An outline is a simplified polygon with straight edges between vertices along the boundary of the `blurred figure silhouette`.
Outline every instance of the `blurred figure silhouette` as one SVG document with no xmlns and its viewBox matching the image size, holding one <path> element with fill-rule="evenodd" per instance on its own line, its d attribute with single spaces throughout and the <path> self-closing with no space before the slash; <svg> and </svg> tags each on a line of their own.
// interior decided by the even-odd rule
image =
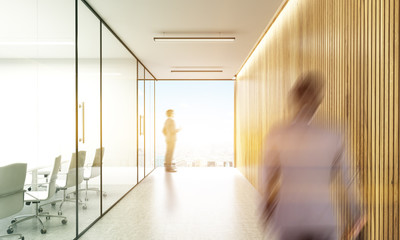
<svg viewBox="0 0 400 240">
<path fill-rule="evenodd" d="M 176 128 L 175 122 L 173 118 L 174 116 L 174 110 L 170 109 L 166 111 L 167 118 L 168 117 L 164 124 L 163 131 L 164 136 L 165 134 L 166 144 L 165 165 L 165 167 L 166 171 L 171 172 L 176 172 L 176 167 L 172 166 L 172 161 L 175 147 L 176 139 L 176 134 L 181 130 Z"/>
<path fill-rule="evenodd" d="M 354 194 L 349 186 L 351 182 L 349 175 L 349 170 L 344 161 L 344 147 L 341 137 L 322 127 L 310 124 L 323 98 L 323 85 L 322 76 L 316 73 L 307 73 L 299 77 L 290 93 L 291 104 L 294 108 L 294 117 L 290 123 L 272 130 L 265 140 L 263 152 L 263 163 L 261 184 L 262 188 L 261 217 L 262 223 L 276 232 L 278 239 L 289 240 L 296 240 L 343 239 L 349 239 L 358 235 L 365 223 L 366 219 L 361 213 L 361 209 L 355 200 Z M 352 212 L 352 225 L 349 229 L 338 228 L 330 188 L 333 181 L 338 177 L 343 179 L 344 189 L 346 189 L 347 202 Z"/>
</svg>

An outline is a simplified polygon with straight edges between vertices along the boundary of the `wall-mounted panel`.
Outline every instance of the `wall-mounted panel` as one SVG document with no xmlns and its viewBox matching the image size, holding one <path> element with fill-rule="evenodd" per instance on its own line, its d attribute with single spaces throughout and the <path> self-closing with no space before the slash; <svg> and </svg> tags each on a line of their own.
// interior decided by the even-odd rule
<svg viewBox="0 0 400 240">
<path fill-rule="evenodd" d="M 347 152 L 346 157 L 351 163 L 353 173 L 361 190 L 360 197 L 368 214 L 368 223 L 362 234 L 362 239 L 399 239 L 399 76 L 399 32 L 400 27 L 399 10 L 399 0 L 336 0 L 289 0 L 268 30 L 237 76 L 236 91 L 236 165 L 254 186 L 258 187 L 259 171 L 263 139 L 275 124 L 290 120 L 287 99 L 289 89 L 300 74 L 309 71 L 319 71 L 325 75 L 325 98 L 315 120 L 327 127 L 344 134 Z"/>
</svg>

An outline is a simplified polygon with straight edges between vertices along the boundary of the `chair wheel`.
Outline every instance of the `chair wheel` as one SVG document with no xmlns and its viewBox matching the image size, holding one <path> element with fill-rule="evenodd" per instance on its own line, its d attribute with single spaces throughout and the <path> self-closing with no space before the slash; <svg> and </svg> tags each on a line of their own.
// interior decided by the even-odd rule
<svg viewBox="0 0 400 240">
<path fill-rule="evenodd" d="M 46 234 L 47 230 L 46 229 L 42 229 L 40 230 L 41 234 Z"/>
<path fill-rule="evenodd" d="M 87 205 L 83 205 L 82 207 L 85 211 L 87 209 Z"/>
<path fill-rule="evenodd" d="M 69 199 L 70 199 L 70 196 L 68 195 L 64 198 Z"/>
<path fill-rule="evenodd" d="M 51 203 L 51 206 L 54 207 L 56 206 L 56 203 Z"/>
<path fill-rule="evenodd" d="M 38 210 L 40 213 L 43 212 L 43 208 L 41 206 Z"/>
<path fill-rule="evenodd" d="M 62 211 L 58 211 L 58 215 L 62 215 Z"/>
<path fill-rule="evenodd" d="M 20 236 L 22 237 L 19 239 L 24 240 L 24 236 Z"/>
<path fill-rule="evenodd" d="M 46 216 L 46 220 L 49 220 L 51 218 L 48 216 Z"/>
<path fill-rule="evenodd" d="M 7 230 L 8 235 L 9 234 L 12 234 L 14 231 L 15 230 L 11 227 L 10 226 Z"/>
<path fill-rule="evenodd" d="M 66 220 L 68 219 L 64 219 L 60 222 L 63 222 L 61 223 L 65 225 L 68 221 Z"/>
<path fill-rule="evenodd" d="M 16 223 L 16 219 L 14 219 L 11 221 L 11 225 L 12 224 Z"/>
<path fill-rule="evenodd" d="M 33 189 L 30 187 L 28 187 L 28 191 L 31 191 Z"/>
</svg>

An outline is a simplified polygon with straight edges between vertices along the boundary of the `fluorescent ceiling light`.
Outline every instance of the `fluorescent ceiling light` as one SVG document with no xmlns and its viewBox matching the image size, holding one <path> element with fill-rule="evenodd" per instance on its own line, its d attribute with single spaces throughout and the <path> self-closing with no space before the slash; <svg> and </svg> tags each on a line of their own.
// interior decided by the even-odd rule
<svg viewBox="0 0 400 240">
<path fill-rule="evenodd" d="M 235 37 L 155 37 L 152 39 L 156 42 L 230 42 L 235 41 Z"/>
<path fill-rule="evenodd" d="M 171 70 L 171 72 L 176 72 L 183 73 L 192 72 L 190 73 L 197 72 L 223 72 L 223 70 L 221 69 L 187 69 L 183 70 L 179 69 L 175 69 Z"/>
<path fill-rule="evenodd" d="M 15 41 L 1 42 L 0 40 L 0 45 L 4 45 L 8 46 L 13 45 L 17 46 L 32 45 L 74 45 L 74 42 L 43 42 L 35 41 L 21 42 Z"/>
</svg>

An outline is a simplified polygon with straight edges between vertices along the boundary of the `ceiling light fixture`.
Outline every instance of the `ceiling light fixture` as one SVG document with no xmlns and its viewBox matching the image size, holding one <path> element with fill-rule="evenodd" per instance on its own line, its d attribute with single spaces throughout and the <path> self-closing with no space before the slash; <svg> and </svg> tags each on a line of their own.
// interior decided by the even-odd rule
<svg viewBox="0 0 400 240">
<path fill-rule="evenodd" d="M 33 45 L 74 45 L 74 42 L 42 42 L 36 41 L 22 42 L 14 41 L 11 41 L 7 42 L 0 42 L 0 45 L 14 45 L 18 46 Z"/>
<path fill-rule="evenodd" d="M 235 41 L 235 37 L 155 37 L 153 38 L 154 42 L 231 42 Z"/>
<path fill-rule="evenodd" d="M 171 70 L 172 73 L 176 72 L 179 73 L 192 73 L 197 72 L 201 73 L 212 72 L 223 72 L 223 70 L 221 69 L 200 69 L 202 70 L 198 69 L 188 69 L 186 70 Z"/>
</svg>

